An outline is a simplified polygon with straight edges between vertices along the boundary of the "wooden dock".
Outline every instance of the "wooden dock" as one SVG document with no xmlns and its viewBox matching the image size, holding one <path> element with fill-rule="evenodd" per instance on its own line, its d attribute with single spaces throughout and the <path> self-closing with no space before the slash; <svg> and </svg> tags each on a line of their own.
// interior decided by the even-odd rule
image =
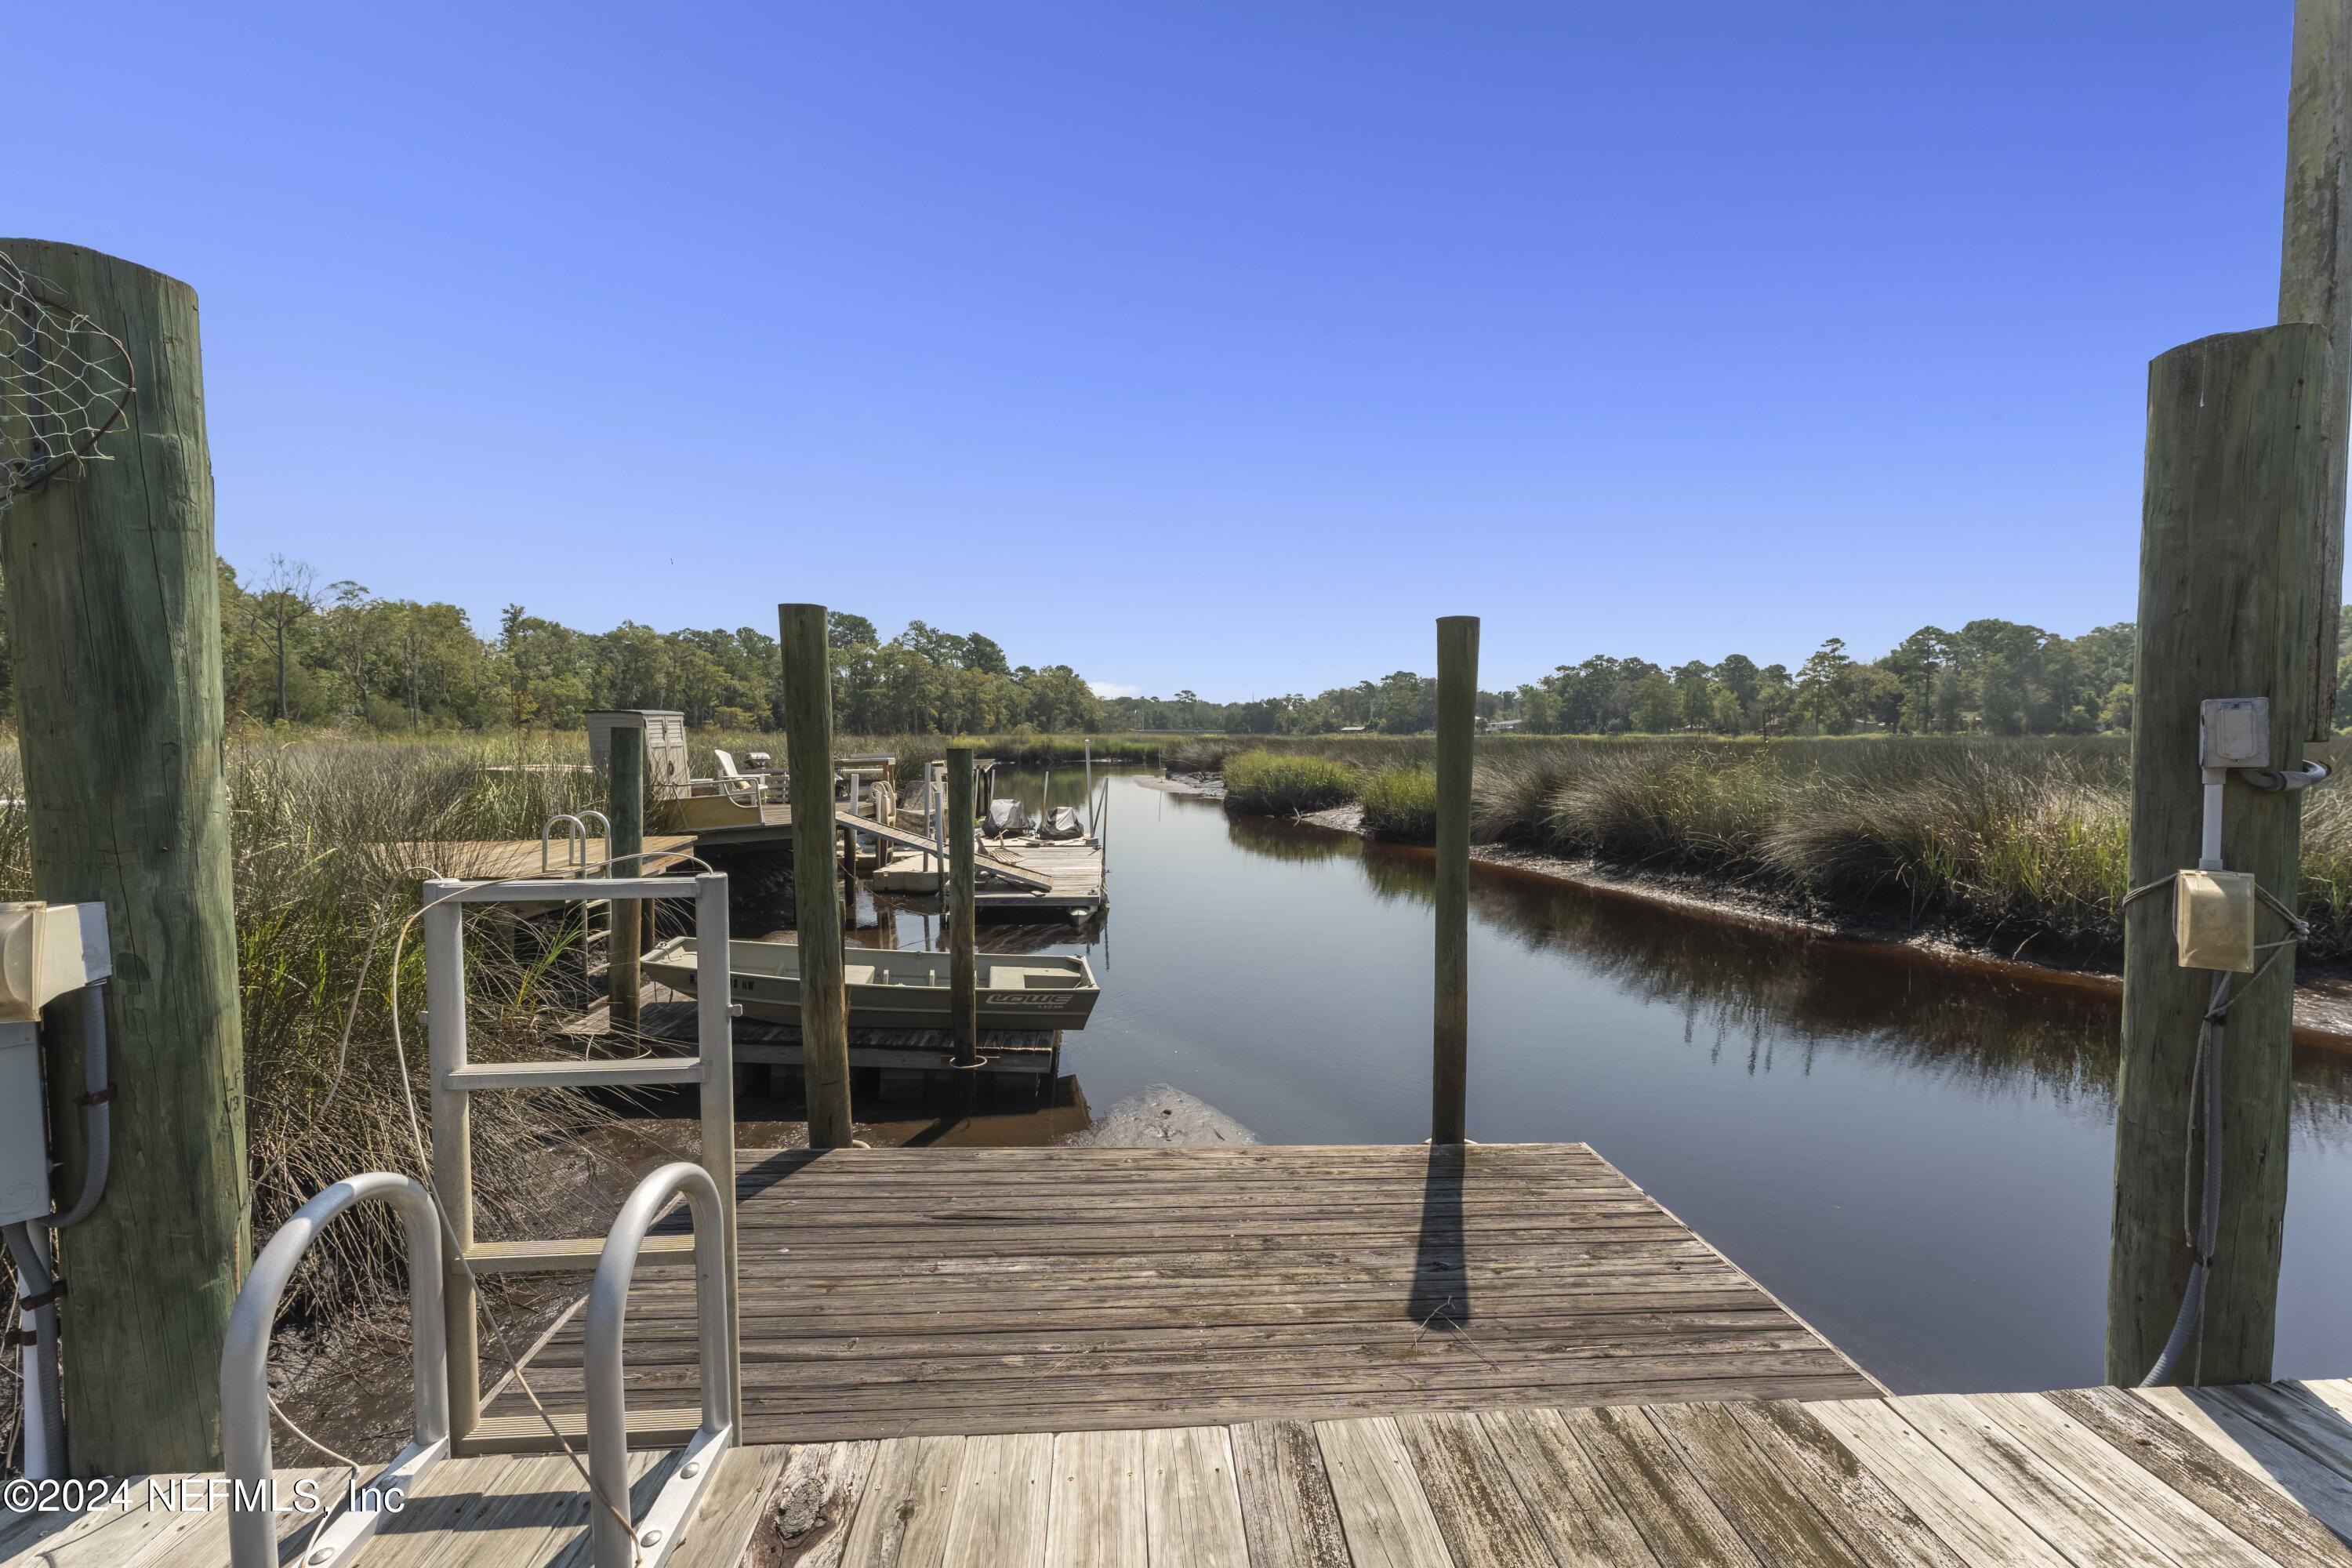
<svg viewBox="0 0 2352 1568">
<path fill-rule="evenodd" d="M 746 1445 L 729 1454 L 670 1563 L 681 1568 L 1856 1568 L 2352 1567 L 2352 1382 L 2216 1388 L 1892 1397 L 1613 1169 L 1581 1145 L 1451 1148 L 961 1149 L 787 1152 L 749 1161 L 740 1182 Z M 357 1557 L 357 1568 L 587 1568 L 585 1485 L 562 1455 L 488 1453 L 444 1461 Z M 178 1507 L 136 1482 L 103 1508 L 0 1518 L 0 1563 L 205 1568 L 226 1562 L 224 1506 L 198 1477 Z M 631 1302 L 632 1421 L 688 1400 L 685 1288 L 676 1263 L 649 1252 Z M 578 1405 L 577 1340 L 561 1329 L 531 1362 L 531 1381 L 557 1406 Z M 640 1511 L 678 1460 L 656 1451 L 633 1456 Z M 286 1513 L 281 1562 L 300 1562 L 311 1515 Z M 339 1481 L 330 1471 L 288 1466 L 280 1481 Z"/>
<path fill-rule="evenodd" d="M 2043 1394 L 1502 1409 L 1161 1427 L 756 1445 L 730 1452 L 670 1562 L 672 1568 L 2339 1568 L 2352 1562 L 2352 1384 L 2336 1381 L 2193 1391 L 2092 1389 Z M 446 1460 L 355 1558 L 360 1568 L 587 1568 L 585 1488 L 561 1455 Z M 22 1516 L 0 1523 L 0 1556 L 9 1567 L 215 1568 L 227 1561 L 223 1513 L 152 1507 L 135 1482 L 129 1507 Z M 632 1511 L 642 1510 L 677 1461 L 638 1454 Z M 296 1562 L 310 1515 L 281 1515 L 284 1561 Z M 336 1484 L 332 1472 L 288 1468 L 282 1479 Z"/>
<path fill-rule="evenodd" d="M 1104 851 L 1098 845 L 1084 841 L 1024 841 L 1009 847 L 984 845 L 980 867 L 982 876 L 974 895 L 975 913 L 984 917 L 1017 919 L 1055 915 L 1085 917 L 1102 908 L 1108 899 Z M 1048 881 L 1045 889 L 1016 887 L 986 877 L 992 864 L 1003 864 Z"/>
<path fill-rule="evenodd" d="M 1596 1154 L 1581 1145 L 1481 1145 L 1433 1152 L 1423 1147 L 961 1148 L 743 1153 L 738 1178 L 744 1425 L 751 1442 L 1125 1427 L 1489 1407 L 1868 1394 L 1878 1390 L 1854 1365 Z M 694 1404 L 690 1286 L 684 1269 L 648 1263 L 632 1298 L 628 1343 L 633 1409 L 678 1409 Z M 569 1323 L 527 1363 L 532 1387 L 557 1410 L 580 1406 L 579 1328 Z M 489 1405 L 486 1428 L 524 1430 L 530 1405 L 515 1389 Z"/>
<path fill-rule="evenodd" d="M 576 862 L 566 864 L 566 856 L 577 852 L 576 845 L 556 837 L 545 849 L 546 869 L 542 869 L 542 844 L 539 839 L 488 841 L 439 841 L 380 844 L 373 847 L 378 857 L 399 870 L 428 870 L 437 877 L 486 880 L 605 875 L 605 840 L 601 836 L 586 840 L 586 870 Z M 685 864 L 696 846 L 692 834 L 645 834 L 643 875 L 657 875 Z"/>
</svg>

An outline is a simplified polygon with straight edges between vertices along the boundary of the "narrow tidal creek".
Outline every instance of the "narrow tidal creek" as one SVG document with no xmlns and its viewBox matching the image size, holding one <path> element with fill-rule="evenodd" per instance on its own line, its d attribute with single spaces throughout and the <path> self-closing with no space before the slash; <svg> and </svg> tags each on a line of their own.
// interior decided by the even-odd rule
<svg viewBox="0 0 2352 1568">
<path fill-rule="evenodd" d="M 2070 1387 L 2101 1381 L 2118 1008 L 2101 994 L 1945 963 L 1901 950 L 1799 938 L 1486 868 L 1473 868 L 1469 1131 L 1482 1142 L 1587 1142 L 1897 1392 Z M 1417 1142 L 1427 1135 L 1432 905 L 1429 856 L 1287 823 L 1240 818 L 1119 776 L 1110 782 L 1107 821 L 1110 908 L 1099 930 L 982 928 L 983 946 L 1089 952 L 1104 994 L 1088 1028 L 1067 1037 L 1063 1064 L 1097 1110 L 1163 1083 L 1210 1103 L 1270 1142 Z M 2277 1367 L 2279 1376 L 2343 1375 L 2352 1360 L 2352 1056 L 2300 1048 Z M 1075 769 L 1000 776 L 997 794 L 1075 805 L 1085 793 Z M 887 899 L 882 910 L 907 946 L 938 938 L 937 921 Z"/>
</svg>

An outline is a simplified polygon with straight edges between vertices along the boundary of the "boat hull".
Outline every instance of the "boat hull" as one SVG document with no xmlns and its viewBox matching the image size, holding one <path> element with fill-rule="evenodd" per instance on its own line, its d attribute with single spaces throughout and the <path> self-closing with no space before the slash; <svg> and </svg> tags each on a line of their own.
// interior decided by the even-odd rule
<svg viewBox="0 0 2352 1568">
<path fill-rule="evenodd" d="M 980 1028 L 1011 1030 L 1056 1030 L 1084 1028 L 1099 994 L 1085 960 L 1054 955 L 982 954 L 977 992 Z M 848 948 L 845 988 L 849 1024 L 856 1026 L 946 1029 L 952 1026 L 946 954 L 884 952 Z M 796 1026 L 801 1022 L 799 977 L 775 949 L 793 949 L 790 943 L 731 942 L 730 994 L 746 1017 Z M 688 994 L 698 994 L 700 963 L 693 938 L 680 938 L 660 944 L 639 961 L 646 976 Z"/>
</svg>

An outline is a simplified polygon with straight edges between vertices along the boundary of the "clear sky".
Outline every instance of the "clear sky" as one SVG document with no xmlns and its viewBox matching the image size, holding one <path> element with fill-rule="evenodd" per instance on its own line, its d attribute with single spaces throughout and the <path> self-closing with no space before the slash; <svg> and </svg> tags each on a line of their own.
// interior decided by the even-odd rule
<svg viewBox="0 0 2352 1568">
<path fill-rule="evenodd" d="M 1066 661 L 1113 687 L 1234 699 L 1433 666 L 1433 616 L 1484 616 L 1483 684 L 1509 685 L 1594 653 L 1797 660 L 1830 633 L 1873 655 L 1919 625 L 1998 615 L 2072 634 L 2133 613 L 2146 361 L 2178 342 L 2274 321 L 2291 0 L 1456 3 L 420 5 L 127 5 L 59 16 L 44 65 L 11 73 L 10 230 L 88 244 L 174 273 L 200 290 L 221 550 L 248 574 L 278 551 L 389 595 L 454 599 L 488 628 L 509 600 L 583 627 L 772 625 L 779 599 L 991 633 L 1018 662 Z"/>
</svg>

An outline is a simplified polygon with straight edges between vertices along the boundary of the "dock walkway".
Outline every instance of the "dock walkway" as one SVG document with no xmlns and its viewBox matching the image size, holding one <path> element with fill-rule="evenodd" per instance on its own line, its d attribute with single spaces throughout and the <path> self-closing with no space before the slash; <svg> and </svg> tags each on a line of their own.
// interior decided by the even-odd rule
<svg viewBox="0 0 2352 1568">
<path fill-rule="evenodd" d="M 728 1454 L 670 1568 L 2344 1568 L 2352 1553 L 2352 1384 L 2337 1381 L 2191 1391 L 2093 1389 L 2044 1394 L 1507 1409 L 1132 1429 L 914 1436 L 746 1447 Z M 562 1457 L 446 1460 L 355 1559 L 359 1568 L 587 1568 L 585 1490 Z M 148 1508 L 136 1489 L 131 1507 L 0 1521 L 0 1558 L 8 1565 L 212 1568 L 226 1560 L 223 1515 Z M 634 1455 L 640 1512 L 677 1461 Z M 286 1515 L 295 1563 L 307 1516 Z"/>
<path fill-rule="evenodd" d="M 740 1184 L 745 1446 L 727 1455 L 671 1565 L 707 1568 L 1834 1568 L 2352 1567 L 2352 1383 L 1891 1397 L 1673 1216 L 1582 1145 L 1446 1148 L 889 1149 L 748 1156 Z M 561 1455 L 479 1453 L 443 1462 L 355 1559 L 356 1568 L 588 1568 L 584 1484 Z M 0 1517 L 0 1563 L 159 1568 L 226 1563 L 223 1505 L 167 1507 L 138 1483 L 105 1509 Z M 627 1338 L 633 1424 L 690 1399 L 686 1287 L 675 1262 L 649 1253 L 632 1298 Z M 559 1331 L 531 1363 L 533 1382 L 558 1405 L 578 1406 L 578 1340 Z M 678 1460 L 655 1451 L 633 1457 L 640 1512 Z M 310 1514 L 286 1513 L 284 1563 L 303 1561 Z M 282 1482 L 336 1478 L 288 1466 Z"/>
<path fill-rule="evenodd" d="M 974 1148 L 798 1151 L 738 1156 L 744 1433 L 753 1442 L 1045 1431 L 1549 1405 L 1857 1395 L 1880 1392 L 1853 1364 L 1622 1174 L 1582 1144 L 1427 1147 Z M 683 1409 L 697 1403 L 689 1270 L 647 1258 L 632 1295 L 627 1342 L 633 1410 Z M 525 1363 L 531 1385 L 553 1409 L 580 1407 L 580 1331 L 570 1323 Z M 487 1429 L 530 1430 L 528 1401 L 511 1389 L 487 1410 Z"/>
</svg>

